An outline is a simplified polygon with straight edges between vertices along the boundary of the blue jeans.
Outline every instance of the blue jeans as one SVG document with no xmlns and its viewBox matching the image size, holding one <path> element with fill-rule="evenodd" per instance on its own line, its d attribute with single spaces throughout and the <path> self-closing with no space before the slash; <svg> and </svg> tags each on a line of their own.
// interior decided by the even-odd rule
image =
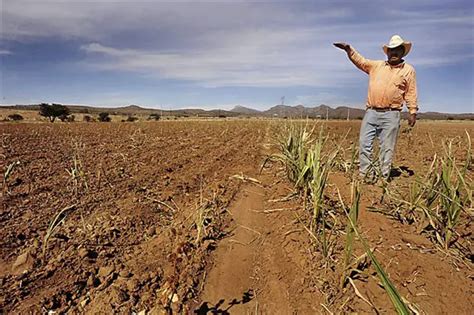
<svg viewBox="0 0 474 315">
<path fill-rule="evenodd" d="M 373 144 L 376 135 L 379 139 L 380 145 L 380 154 L 379 158 L 380 170 L 381 175 L 385 178 L 389 177 L 391 168 L 391 164 L 394 153 L 400 125 L 400 119 L 401 115 L 400 111 L 388 111 L 382 112 L 371 109 L 367 109 L 362 122 L 360 133 L 359 145 L 360 149 L 359 153 L 360 167 L 360 175 L 366 177 L 373 177 L 376 170 L 373 166 L 372 159 Z"/>
</svg>

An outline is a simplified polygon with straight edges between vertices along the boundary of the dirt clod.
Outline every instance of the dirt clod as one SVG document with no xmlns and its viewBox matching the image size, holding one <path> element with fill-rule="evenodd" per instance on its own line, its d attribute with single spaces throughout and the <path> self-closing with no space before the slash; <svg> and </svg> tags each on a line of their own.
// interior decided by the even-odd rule
<svg viewBox="0 0 474 315">
<path fill-rule="evenodd" d="M 129 272 L 131 271 L 126 270 L 122 270 L 119 272 L 119 276 L 123 278 L 128 278 L 132 276 L 133 275 Z"/>
<path fill-rule="evenodd" d="M 90 287 L 96 287 L 100 285 L 100 280 L 92 274 L 91 274 L 88 279 L 87 282 L 87 286 Z"/>
<path fill-rule="evenodd" d="M 12 270 L 13 274 L 19 275 L 20 274 L 31 270 L 33 267 L 35 263 L 35 259 L 33 255 L 32 256 L 31 251 L 32 250 L 28 249 L 18 256 L 14 263 L 12 267 Z"/>
<path fill-rule="evenodd" d="M 115 270 L 115 266 L 113 265 L 108 266 L 100 267 L 97 274 L 100 278 L 105 278 L 112 274 Z"/>
</svg>

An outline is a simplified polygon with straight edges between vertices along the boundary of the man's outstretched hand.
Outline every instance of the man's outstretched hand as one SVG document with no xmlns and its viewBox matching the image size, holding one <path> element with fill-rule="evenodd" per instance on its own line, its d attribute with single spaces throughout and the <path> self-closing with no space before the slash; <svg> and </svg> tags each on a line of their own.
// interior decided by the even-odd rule
<svg viewBox="0 0 474 315">
<path fill-rule="evenodd" d="M 350 50 L 350 45 L 347 44 L 342 42 L 337 42 L 339 43 L 333 43 L 334 46 L 341 49 L 346 51 L 347 52 L 351 51 Z"/>
<path fill-rule="evenodd" d="M 416 114 L 409 114 L 408 119 L 408 123 L 410 127 L 414 127 L 414 126 L 416 122 Z"/>
</svg>

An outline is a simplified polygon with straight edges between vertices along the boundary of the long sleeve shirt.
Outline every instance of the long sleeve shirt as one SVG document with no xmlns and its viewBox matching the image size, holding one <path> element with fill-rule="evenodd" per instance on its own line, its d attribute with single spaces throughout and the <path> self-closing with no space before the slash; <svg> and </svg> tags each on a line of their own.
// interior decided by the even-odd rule
<svg viewBox="0 0 474 315">
<path fill-rule="evenodd" d="M 351 47 L 347 57 L 361 70 L 369 75 L 369 81 L 367 103 L 367 108 L 391 108 L 401 110 L 405 102 L 410 114 L 416 113 L 418 109 L 417 102 L 417 97 L 416 74 L 413 66 L 404 62 L 394 66 L 383 60 L 370 60 L 366 59 Z"/>
</svg>

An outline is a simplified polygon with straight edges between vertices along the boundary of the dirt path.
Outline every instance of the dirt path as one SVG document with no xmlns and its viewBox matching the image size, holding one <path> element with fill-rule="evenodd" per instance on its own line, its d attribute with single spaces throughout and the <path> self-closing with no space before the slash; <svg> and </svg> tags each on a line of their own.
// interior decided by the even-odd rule
<svg viewBox="0 0 474 315">
<path fill-rule="evenodd" d="M 247 313 L 258 307 L 255 297 L 255 276 L 257 272 L 258 250 L 262 237 L 262 225 L 261 218 L 255 211 L 263 211 L 263 188 L 248 184 L 239 194 L 236 201 L 229 210 L 235 222 L 235 229 L 232 236 L 223 240 L 216 251 L 214 267 L 209 274 L 201 297 L 204 302 L 201 306 L 202 312 L 206 309 L 217 311 L 227 311 Z"/>
<path fill-rule="evenodd" d="M 301 229 L 295 229 L 295 217 L 293 211 L 301 206 L 296 199 L 292 201 L 277 202 L 293 191 L 273 168 L 260 174 L 256 171 L 247 175 L 258 180 L 261 184 L 250 183 L 244 184 L 229 208 L 233 222 L 233 229 L 231 235 L 219 242 L 217 249 L 213 255 L 214 261 L 206 278 L 200 298 L 200 302 L 195 309 L 196 314 L 277 314 L 314 313 L 321 308 L 322 294 L 309 284 L 312 278 L 305 265 L 308 261 L 307 234 Z"/>
<path fill-rule="evenodd" d="M 195 312 L 202 314 L 217 312 L 236 314 L 260 313 L 265 314 L 291 314 L 295 312 L 308 313 L 314 313 L 319 307 L 318 298 L 320 294 L 312 289 L 303 288 L 303 283 L 308 280 L 308 276 L 303 265 L 305 261 L 303 255 L 307 254 L 298 237 L 305 237 L 300 230 L 292 231 L 290 227 L 294 218 L 288 209 L 292 209 L 298 205 L 291 203 L 279 204 L 268 201 L 276 197 L 280 198 L 289 192 L 281 185 L 271 185 L 273 178 L 269 176 L 261 176 L 257 178 L 262 181 L 264 185 L 246 184 L 237 196 L 235 201 L 229 210 L 232 214 L 234 222 L 234 229 L 231 236 L 221 241 L 214 255 L 215 259 L 213 266 L 208 275 L 201 296 L 201 303 Z"/>
</svg>

